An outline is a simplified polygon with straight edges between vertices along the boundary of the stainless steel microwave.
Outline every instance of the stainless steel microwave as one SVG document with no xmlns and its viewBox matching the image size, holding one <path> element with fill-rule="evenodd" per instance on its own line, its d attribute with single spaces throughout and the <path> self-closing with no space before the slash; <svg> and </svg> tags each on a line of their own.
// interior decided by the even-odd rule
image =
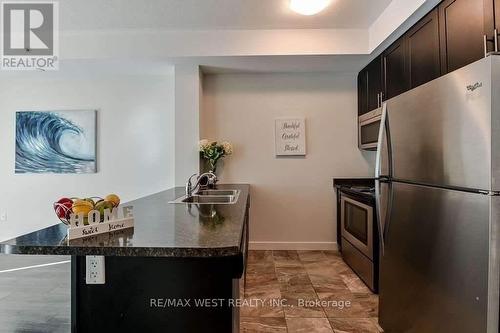
<svg viewBox="0 0 500 333">
<path fill-rule="evenodd" d="M 365 150 L 376 150 L 378 141 L 379 129 L 381 121 L 382 110 L 380 108 L 375 110 L 359 116 L 358 121 L 359 126 L 358 131 L 358 136 L 359 148 Z"/>
</svg>

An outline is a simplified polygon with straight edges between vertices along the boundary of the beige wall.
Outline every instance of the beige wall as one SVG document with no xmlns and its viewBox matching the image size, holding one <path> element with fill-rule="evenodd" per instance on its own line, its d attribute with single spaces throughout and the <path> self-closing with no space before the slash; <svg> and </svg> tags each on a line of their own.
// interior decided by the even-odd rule
<svg viewBox="0 0 500 333">
<path fill-rule="evenodd" d="M 336 214 L 335 197 L 332 185 L 332 178 L 369 176 L 373 175 L 374 153 L 361 153 L 357 148 L 357 110 L 355 74 L 331 74 L 303 73 L 298 74 L 241 74 L 207 75 L 204 80 L 204 91 L 203 106 L 200 118 L 202 138 L 231 140 L 235 146 L 235 153 L 225 163 L 221 171 L 222 182 L 242 182 L 252 184 L 251 239 L 253 248 L 282 249 L 311 249 L 336 247 Z M 307 157 L 277 158 L 274 153 L 274 118 L 300 116 L 306 117 L 307 139 Z"/>
</svg>

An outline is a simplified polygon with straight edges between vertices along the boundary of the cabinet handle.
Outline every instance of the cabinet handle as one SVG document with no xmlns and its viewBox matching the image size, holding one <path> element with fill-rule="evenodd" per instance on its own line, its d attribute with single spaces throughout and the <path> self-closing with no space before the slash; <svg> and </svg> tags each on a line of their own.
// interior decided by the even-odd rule
<svg viewBox="0 0 500 333">
<path fill-rule="evenodd" d="M 484 56 L 486 59 L 488 51 L 487 48 L 487 36 L 485 33 L 483 37 L 484 51 Z"/>
<path fill-rule="evenodd" d="M 377 108 L 381 107 L 380 106 L 380 95 L 378 92 L 377 97 Z"/>
<path fill-rule="evenodd" d="M 494 42 L 495 52 L 498 52 L 499 51 L 498 40 L 498 31 L 496 28 L 494 31 Z"/>
</svg>

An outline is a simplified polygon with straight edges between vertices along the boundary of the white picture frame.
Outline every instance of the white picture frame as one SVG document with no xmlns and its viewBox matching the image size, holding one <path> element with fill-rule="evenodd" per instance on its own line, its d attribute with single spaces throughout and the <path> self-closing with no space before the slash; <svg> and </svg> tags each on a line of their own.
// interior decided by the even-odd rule
<svg viewBox="0 0 500 333">
<path fill-rule="evenodd" d="M 305 118 L 298 117 L 296 118 L 275 118 L 275 152 L 276 156 L 306 156 L 306 125 Z"/>
</svg>

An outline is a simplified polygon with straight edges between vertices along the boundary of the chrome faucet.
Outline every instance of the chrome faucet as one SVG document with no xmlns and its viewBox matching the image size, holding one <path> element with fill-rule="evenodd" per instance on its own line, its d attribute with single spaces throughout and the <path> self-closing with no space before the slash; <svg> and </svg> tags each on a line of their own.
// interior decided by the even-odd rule
<svg viewBox="0 0 500 333">
<path fill-rule="evenodd" d="M 202 180 L 206 178 L 207 180 L 207 185 L 215 185 L 216 181 L 217 181 L 217 177 L 214 173 L 210 172 L 206 172 L 208 173 L 204 173 L 197 177 L 196 183 L 193 185 L 191 181 L 193 177 L 197 176 L 197 174 L 193 174 L 192 176 L 188 178 L 188 180 L 186 184 L 185 191 L 186 197 L 188 197 L 192 196 L 193 191 L 195 191 L 200 185 Z"/>
</svg>

